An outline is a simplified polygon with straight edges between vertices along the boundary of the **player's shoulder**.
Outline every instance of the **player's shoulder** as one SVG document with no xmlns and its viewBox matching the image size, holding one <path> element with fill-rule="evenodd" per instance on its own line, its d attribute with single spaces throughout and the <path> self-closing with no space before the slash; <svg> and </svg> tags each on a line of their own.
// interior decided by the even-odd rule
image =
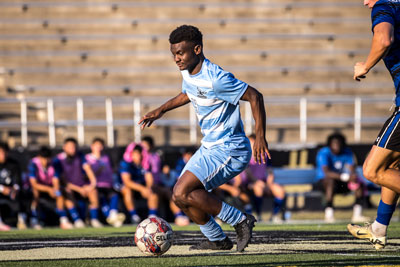
<svg viewBox="0 0 400 267">
<path fill-rule="evenodd" d="M 318 151 L 319 156 L 320 155 L 330 155 L 331 153 L 331 151 L 329 147 L 327 146 L 323 147 Z"/>
<path fill-rule="evenodd" d="M 231 73 L 227 71 L 226 71 L 220 66 L 212 62 L 207 59 L 205 59 L 204 61 L 205 67 L 204 65 L 204 70 L 208 72 L 212 79 L 217 80 L 215 79 L 219 79 L 225 75 L 231 75 Z"/>
<path fill-rule="evenodd" d="M 397 10 L 400 6 L 400 0 L 378 0 L 380 1 L 376 2 L 374 6 L 373 5 L 372 13 L 383 10 Z"/>
</svg>

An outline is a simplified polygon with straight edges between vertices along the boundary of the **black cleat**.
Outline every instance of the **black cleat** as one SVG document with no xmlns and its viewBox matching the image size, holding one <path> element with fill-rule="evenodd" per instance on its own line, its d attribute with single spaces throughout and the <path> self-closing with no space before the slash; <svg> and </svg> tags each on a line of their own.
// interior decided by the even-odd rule
<svg viewBox="0 0 400 267">
<path fill-rule="evenodd" d="M 189 249 L 190 250 L 231 250 L 233 246 L 233 244 L 231 240 L 230 240 L 227 235 L 226 238 L 220 241 L 212 241 L 206 240 L 194 245 L 190 246 Z"/>
<path fill-rule="evenodd" d="M 254 228 L 256 220 L 255 217 L 249 214 L 245 214 L 246 218 L 245 220 L 241 222 L 234 226 L 237 235 L 236 240 L 237 238 L 237 251 L 239 252 L 243 252 L 250 242 L 250 240 L 252 236 L 252 229 Z"/>
</svg>

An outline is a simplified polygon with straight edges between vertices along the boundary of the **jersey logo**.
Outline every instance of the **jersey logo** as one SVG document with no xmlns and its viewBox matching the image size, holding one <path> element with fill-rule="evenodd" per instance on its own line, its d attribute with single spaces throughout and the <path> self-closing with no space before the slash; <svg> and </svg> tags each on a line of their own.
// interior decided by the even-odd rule
<svg viewBox="0 0 400 267">
<path fill-rule="evenodd" d="M 206 91 L 202 91 L 198 86 L 197 88 L 197 97 L 204 99 L 208 98 L 206 96 L 207 91 L 206 93 Z"/>
</svg>

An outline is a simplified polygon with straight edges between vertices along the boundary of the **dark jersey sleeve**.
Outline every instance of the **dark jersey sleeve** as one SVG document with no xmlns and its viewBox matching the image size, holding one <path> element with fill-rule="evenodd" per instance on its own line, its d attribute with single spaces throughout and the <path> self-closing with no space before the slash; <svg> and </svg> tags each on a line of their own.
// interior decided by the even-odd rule
<svg viewBox="0 0 400 267">
<path fill-rule="evenodd" d="M 376 3 L 373 8 L 371 13 L 372 27 L 372 31 L 374 31 L 374 27 L 379 24 L 383 22 L 391 23 L 394 27 L 395 25 L 395 11 L 391 4 L 386 2 L 381 2 L 383 3 Z"/>
</svg>

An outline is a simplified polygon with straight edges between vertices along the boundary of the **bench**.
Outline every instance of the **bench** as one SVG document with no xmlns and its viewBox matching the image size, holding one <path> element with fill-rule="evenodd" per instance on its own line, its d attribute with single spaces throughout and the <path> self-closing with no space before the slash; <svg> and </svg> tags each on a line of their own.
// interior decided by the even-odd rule
<svg viewBox="0 0 400 267">
<path fill-rule="evenodd" d="M 274 168 L 275 182 L 282 185 L 285 189 L 288 202 L 287 204 L 289 208 L 296 210 L 305 208 L 312 209 L 323 209 L 323 204 L 322 206 L 324 196 L 322 192 L 313 190 L 313 183 L 315 182 L 316 170 L 313 168 L 302 169 L 282 168 Z M 363 175 L 362 171 L 362 167 L 357 167 L 357 171 L 358 175 L 362 178 L 369 189 L 369 194 L 380 194 L 380 189 L 375 185 L 366 179 Z"/>
</svg>

